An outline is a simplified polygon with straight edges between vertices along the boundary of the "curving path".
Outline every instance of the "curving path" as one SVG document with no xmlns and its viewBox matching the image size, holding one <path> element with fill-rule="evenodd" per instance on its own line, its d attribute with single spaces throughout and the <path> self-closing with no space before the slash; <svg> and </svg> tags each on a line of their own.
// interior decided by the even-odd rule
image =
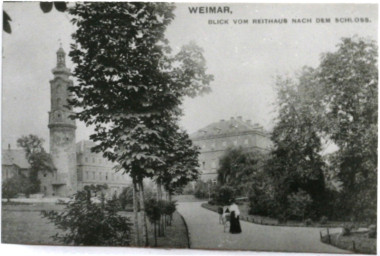
<svg viewBox="0 0 380 256">
<path fill-rule="evenodd" d="M 319 241 L 319 232 L 322 228 L 296 227 L 281 227 L 260 225 L 241 221 L 243 233 L 239 234 L 224 233 L 222 225 L 218 223 L 218 214 L 209 210 L 200 207 L 202 202 L 178 202 L 178 210 L 183 216 L 187 223 L 190 235 L 191 244 L 191 248 L 196 249 L 229 249 L 244 250 L 267 251 L 298 252 L 329 253 L 352 253 L 347 251 L 324 244 Z"/>
</svg>

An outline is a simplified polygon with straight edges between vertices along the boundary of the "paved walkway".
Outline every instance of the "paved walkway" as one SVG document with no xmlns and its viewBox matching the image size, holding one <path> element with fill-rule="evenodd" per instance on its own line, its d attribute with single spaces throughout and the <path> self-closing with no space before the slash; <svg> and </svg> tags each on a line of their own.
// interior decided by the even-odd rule
<svg viewBox="0 0 380 256">
<path fill-rule="evenodd" d="M 319 232 L 323 228 L 295 227 L 283 227 L 259 225 L 242 221 L 241 224 L 243 232 L 240 234 L 223 233 L 223 226 L 219 223 L 219 218 L 218 214 L 209 210 L 202 208 L 200 202 L 179 202 L 178 209 L 185 219 L 189 229 L 191 244 L 191 248 L 198 249 L 227 249 L 244 250 L 267 251 L 298 252 L 329 253 L 351 253 L 351 252 L 343 250 L 324 244 L 319 241 Z"/>
</svg>

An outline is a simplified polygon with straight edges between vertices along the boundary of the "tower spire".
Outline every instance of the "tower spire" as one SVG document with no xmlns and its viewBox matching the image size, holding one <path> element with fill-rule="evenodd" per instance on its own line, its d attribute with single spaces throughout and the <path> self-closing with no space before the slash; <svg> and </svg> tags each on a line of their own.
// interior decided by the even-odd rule
<svg viewBox="0 0 380 256">
<path fill-rule="evenodd" d="M 65 56 L 66 54 L 62 47 L 62 43 L 60 43 L 60 47 L 57 52 L 57 66 L 58 68 L 65 67 L 66 67 L 65 62 Z"/>
</svg>

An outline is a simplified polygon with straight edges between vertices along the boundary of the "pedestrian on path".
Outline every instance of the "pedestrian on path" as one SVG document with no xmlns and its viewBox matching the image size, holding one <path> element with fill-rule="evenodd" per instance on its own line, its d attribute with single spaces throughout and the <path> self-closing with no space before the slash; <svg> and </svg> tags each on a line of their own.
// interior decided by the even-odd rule
<svg viewBox="0 0 380 256">
<path fill-rule="evenodd" d="M 230 233 L 235 234 L 240 233 L 242 232 L 239 219 L 240 215 L 240 212 L 238 207 L 234 201 L 234 199 L 229 207 L 230 213 Z"/>
<path fill-rule="evenodd" d="M 223 212 L 223 207 L 219 206 L 218 208 L 219 220 L 219 224 L 223 224 L 223 216 L 224 210 Z"/>
</svg>

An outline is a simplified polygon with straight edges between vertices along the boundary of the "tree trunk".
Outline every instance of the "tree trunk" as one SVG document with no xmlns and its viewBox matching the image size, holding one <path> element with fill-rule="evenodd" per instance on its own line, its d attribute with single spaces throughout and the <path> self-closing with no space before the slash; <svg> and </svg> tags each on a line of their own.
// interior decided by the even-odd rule
<svg viewBox="0 0 380 256">
<path fill-rule="evenodd" d="M 138 220 L 138 205 L 137 192 L 137 188 L 136 181 L 137 180 L 133 179 L 133 204 L 134 220 L 135 236 L 135 240 L 136 246 L 140 246 L 140 236 Z"/>
<path fill-rule="evenodd" d="M 172 200 L 172 195 L 171 191 L 168 191 L 168 199 L 170 203 Z"/>
<path fill-rule="evenodd" d="M 154 236 L 155 242 L 154 246 L 157 247 L 157 241 L 156 226 L 156 221 L 154 221 Z"/>
<path fill-rule="evenodd" d="M 163 197 L 162 190 L 162 185 L 160 179 L 158 179 L 157 182 L 157 200 L 162 200 L 162 195 Z M 163 216 L 161 213 L 160 220 L 158 221 L 159 231 L 159 236 L 163 236 L 164 235 L 164 231 L 162 221 Z"/>
<path fill-rule="evenodd" d="M 149 246 L 149 242 L 147 226 L 146 216 L 144 202 L 145 201 L 144 194 L 143 182 L 142 179 L 140 179 L 138 184 L 139 184 L 140 202 L 141 217 L 142 221 L 143 232 L 143 236 L 145 239 L 145 246 Z"/>
<path fill-rule="evenodd" d="M 158 200 L 162 200 L 162 187 L 161 182 L 158 178 L 157 183 L 157 198 Z"/>
<path fill-rule="evenodd" d="M 165 217 L 164 213 L 161 217 L 162 232 L 162 236 L 165 236 Z"/>
</svg>

